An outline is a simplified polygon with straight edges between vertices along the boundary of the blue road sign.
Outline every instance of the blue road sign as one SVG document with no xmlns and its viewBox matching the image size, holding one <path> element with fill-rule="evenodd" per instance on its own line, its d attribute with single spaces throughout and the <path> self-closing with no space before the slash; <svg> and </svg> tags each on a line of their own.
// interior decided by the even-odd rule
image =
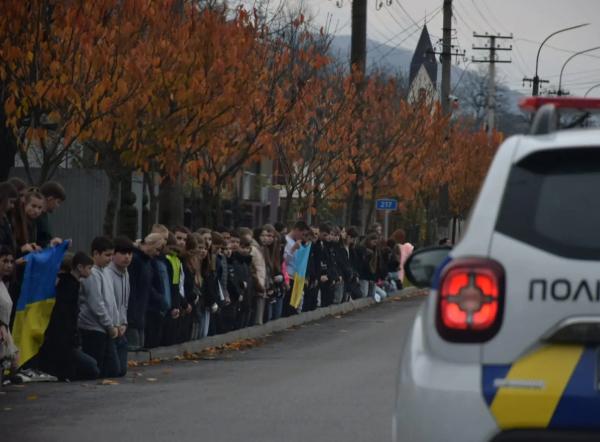
<svg viewBox="0 0 600 442">
<path fill-rule="evenodd" d="M 376 209 L 379 210 L 390 211 L 394 211 L 398 209 L 398 201 L 394 199 L 379 199 L 377 200 L 376 201 Z"/>
</svg>

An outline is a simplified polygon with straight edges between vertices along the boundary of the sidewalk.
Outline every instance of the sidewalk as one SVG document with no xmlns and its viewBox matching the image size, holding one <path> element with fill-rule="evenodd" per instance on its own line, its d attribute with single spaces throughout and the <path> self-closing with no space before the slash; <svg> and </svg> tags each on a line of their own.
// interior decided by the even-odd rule
<svg viewBox="0 0 600 442">
<path fill-rule="evenodd" d="M 208 337 L 203 339 L 166 347 L 158 347 L 147 351 L 129 352 L 129 361 L 146 362 L 157 359 L 166 360 L 181 356 L 185 353 L 198 353 L 208 348 L 221 346 L 241 340 L 259 338 L 297 326 L 319 320 L 323 318 L 347 313 L 366 308 L 375 303 L 374 298 L 363 298 L 340 304 L 318 309 L 313 311 L 268 322 L 264 325 L 249 327 L 224 334 Z M 421 294 L 421 289 L 410 287 L 387 296 L 383 303 L 393 300 L 412 298 Z"/>
</svg>

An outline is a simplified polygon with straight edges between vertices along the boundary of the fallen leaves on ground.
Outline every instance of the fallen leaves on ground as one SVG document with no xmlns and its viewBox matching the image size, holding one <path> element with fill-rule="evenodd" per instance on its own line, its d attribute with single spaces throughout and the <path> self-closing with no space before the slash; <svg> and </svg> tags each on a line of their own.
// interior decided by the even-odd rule
<svg viewBox="0 0 600 442">
<path fill-rule="evenodd" d="M 99 382 L 100 385 L 119 385 L 119 382 L 116 381 L 111 379 L 104 379 Z"/>
<path fill-rule="evenodd" d="M 402 302 L 408 299 L 425 296 L 429 294 L 429 289 L 420 289 L 416 290 L 412 290 L 409 294 L 407 294 L 397 297 L 390 298 L 392 302 Z"/>
<path fill-rule="evenodd" d="M 38 398 L 38 396 L 36 395 L 30 395 L 25 398 L 29 401 L 37 400 Z"/>
<path fill-rule="evenodd" d="M 10 411 L 13 409 L 10 407 L 5 407 L 4 406 L 3 411 Z"/>
<path fill-rule="evenodd" d="M 236 351 L 242 353 L 246 350 L 262 345 L 264 343 L 264 339 L 255 339 L 249 338 L 214 347 L 209 347 L 199 352 L 184 352 L 182 358 L 186 360 L 195 361 L 199 359 L 206 360 L 213 360 L 223 353 L 226 352 Z"/>
<path fill-rule="evenodd" d="M 145 379 L 149 382 L 155 382 L 159 380 L 156 378 L 147 378 Z"/>
<path fill-rule="evenodd" d="M 141 363 L 141 366 L 153 366 L 158 365 L 162 362 L 161 359 L 157 358 L 153 358 L 155 359 L 151 359 L 147 362 L 145 362 Z"/>
<path fill-rule="evenodd" d="M 139 362 L 138 361 L 134 361 L 130 360 L 129 362 L 128 360 L 128 367 L 130 368 L 134 368 L 139 366 Z"/>
</svg>

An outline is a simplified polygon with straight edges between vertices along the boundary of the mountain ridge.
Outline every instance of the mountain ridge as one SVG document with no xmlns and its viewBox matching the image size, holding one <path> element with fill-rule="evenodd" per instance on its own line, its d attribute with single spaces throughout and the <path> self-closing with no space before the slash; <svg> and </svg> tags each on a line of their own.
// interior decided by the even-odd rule
<svg viewBox="0 0 600 442">
<path fill-rule="evenodd" d="M 367 39 L 367 70 L 378 69 L 392 73 L 399 73 L 407 78 L 413 54 L 412 50 L 401 47 L 392 46 L 369 39 Z M 351 37 L 348 35 L 339 35 L 332 38 L 330 49 L 331 55 L 340 60 L 348 61 L 350 57 Z M 477 82 L 485 81 L 483 77 L 477 73 L 452 64 L 451 84 L 453 95 L 459 84 L 466 81 Z M 510 113 L 519 115 L 522 114 L 517 104 L 524 95 L 507 87 L 500 84 L 497 90 L 505 97 L 507 106 L 506 111 Z M 441 64 L 438 62 L 438 77 L 437 81 L 438 87 L 441 82 Z"/>
</svg>

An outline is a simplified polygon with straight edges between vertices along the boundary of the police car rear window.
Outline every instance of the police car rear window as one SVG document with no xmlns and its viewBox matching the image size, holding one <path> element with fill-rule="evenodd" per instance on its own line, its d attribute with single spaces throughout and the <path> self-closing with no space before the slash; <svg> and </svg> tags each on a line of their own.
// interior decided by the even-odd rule
<svg viewBox="0 0 600 442">
<path fill-rule="evenodd" d="M 575 259 L 600 260 L 600 155 L 600 148 L 573 148 L 538 152 L 527 157 L 515 165 L 511 170 L 505 191 L 496 227 L 497 231 L 523 242 L 557 255 Z"/>
</svg>

